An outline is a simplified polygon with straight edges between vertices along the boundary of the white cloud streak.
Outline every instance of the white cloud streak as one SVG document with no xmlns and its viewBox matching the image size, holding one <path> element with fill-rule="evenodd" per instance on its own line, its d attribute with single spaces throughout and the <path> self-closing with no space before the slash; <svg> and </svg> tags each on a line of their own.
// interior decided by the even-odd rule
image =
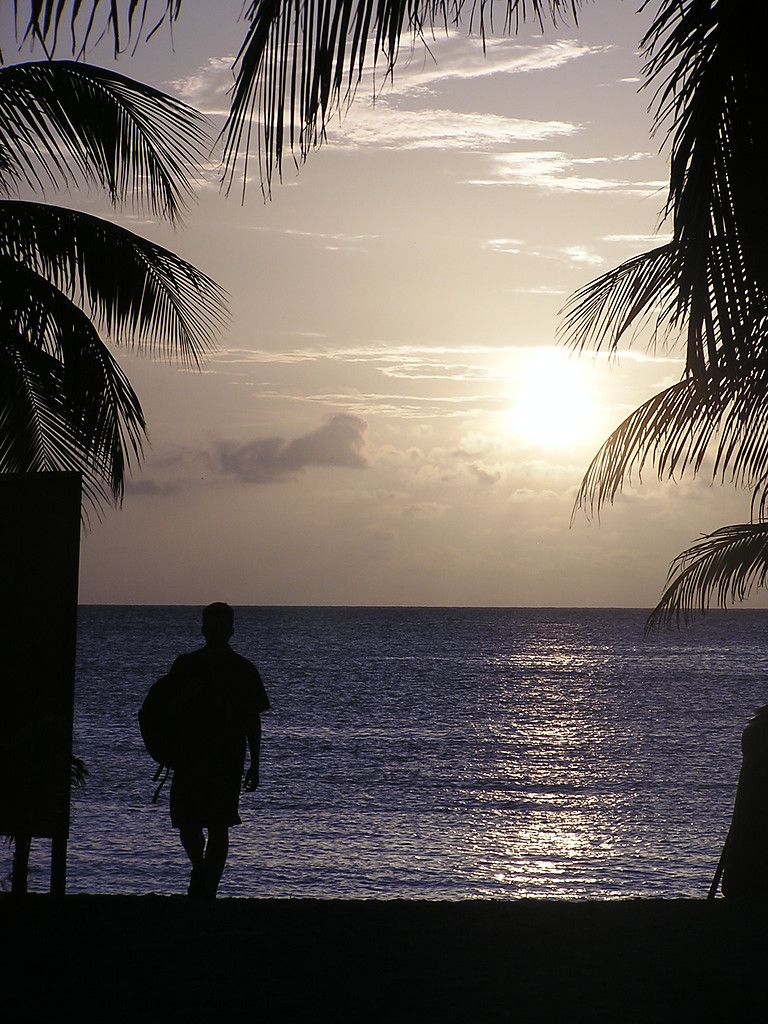
<svg viewBox="0 0 768 1024">
<path fill-rule="evenodd" d="M 590 45 L 576 39 L 545 42 L 538 44 L 523 44 L 511 37 L 486 39 L 484 51 L 480 40 L 454 33 L 446 38 L 438 38 L 429 42 L 430 54 L 418 51 L 418 43 L 410 60 L 398 64 L 389 91 L 383 94 L 386 98 L 434 89 L 438 85 L 456 79 L 467 81 L 498 75 L 514 75 L 548 71 L 587 57 L 608 52 L 612 46 Z"/>
<path fill-rule="evenodd" d="M 559 150 L 532 150 L 499 154 L 491 156 L 491 169 L 487 177 L 468 179 L 466 183 L 481 186 L 515 186 L 532 187 L 552 192 L 597 193 L 607 192 L 650 196 L 666 186 L 664 182 L 623 180 L 615 177 L 600 177 L 578 173 L 581 166 L 599 163 L 613 168 L 624 163 L 624 158 L 592 160 L 581 160 Z"/>
<path fill-rule="evenodd" d="M 460 113 L 445 109 L 433 109 L 429 113 L 377 108 L 358 112 L 347 120 L 342 129 L 328 131 L 329 142 L 335 147 L 358 148 L 377 146 L 381 148 L 402 150 L 447 149 L 471 152 L 486 152 L 520 142 L 542 142 L 555 137 L 571 136 L 579 130 L 578 126 L 568 122 L 528 120 L 481 113 Z"/>
</svg>

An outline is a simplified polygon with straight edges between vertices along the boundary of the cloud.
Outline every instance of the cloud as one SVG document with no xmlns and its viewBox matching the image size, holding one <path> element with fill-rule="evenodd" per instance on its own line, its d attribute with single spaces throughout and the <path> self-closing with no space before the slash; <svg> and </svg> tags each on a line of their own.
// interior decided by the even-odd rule
<svg viewBox="0 0 768 1024">
<path fill-rule="evenodd" d="M 381 237 L 377 234 L 351 234 L 342 232 L 316 231 L 281 226 L 273 227 L 248 223 L 244 227 L 247 232 L 277 235 L 284 237 L 297 237 L 316 248 L 334 251 L 342 250 L 351 251 L 366 251 L 370 248 L 369 243 Z"/>
<path fill-rule="evenodd" d="M 492 238 L 483 243 L 483 247 L 494 251 L 518 255 L 522 252 L 524 244 L 522 240 L 513 238 Z"/>
<path fill-rule="evenodd" d="M 386 107 L 406 96 L 434 91 L 445 85 L 451 86 L 458 78 L 465 81 L 503 74 L 508 75 L 550 70 L 590 56 L 603 53 L 612 47 L 588 45 L 578 40 L 563 40 L 538 44 L 523 44 L 513 37 L 479 39 L 460 32 L 451 32 L 444 38 L 436 37 L 430 40 L 428 48 L 415 45 L 410 58 L 401 57 L 393 76 L 388 77 L 386 87 L 381 89 L 381 76 L 375 73 L 372 65 L 367 68 L 357 90 L 358 100 L 355 109 L 364 107 L 366 95 L 376 97 L 376 106 Z M 230 95 L 235 78 L 235 55 L 224 55 L 210 58 L 193 72 L 164 83 L 166 89 L 214 120 L 224 119 L 228 115 Z"/>
<path fill-rule="evenodd" d="M 248 364 L 262 364 L 266 363 L 287 364 L 328 360 L 346 362 L 397 364 L 402 362 L 403 366 L 418 360 L 443 367 L 459 353 L 479 357 L 498 357 L 499 353 L 519 351 L 519 346 L 507 345 L 492 345 L 474 342 L 468 342 L 462 345 L 426 344 L 419 342 L 405 344 L 398 342 L 376 341 L 366 344 L 354 342 L 347 344 L 321 344 L 316 341 L 323 335 L 310 335 L 305 332 L 291 332 L 291 337 L 308 338 L 307 343 L 299 347 L 270 350 L 232 347 L 218 350 L 210 357 L 210 365 L 225 362 Z"/>
<path fill-rule="evenodd" d="M 225 118 L 229 111 L 229 95 L 234 79 L 233 71 L 234 57 L 224 56 L 219 58 L 211 58 L 193 73 L 166 83 L 166 87 L 183 101 L 213 119 Z"/>
<path fill-rule="evenodd" d="M 408 380 L 440 380 L 470 382 L 481 381 L 493 381 L 507 378 L 508 374 L 495 367 L 463 363 L 451 363 L 436 359 L 428 359 L 415 355 L 410 357 L 406 356 L 392 357 L 382 356 L 380 370 L 386 377 Z"/>
<path fill-rule="evenodd" d="M 361 148 L 375 145 L 387 149 L 406 150 L 433 149 L 487 152 L 517 142 L 540 142 L 555 137 L 571 136 L 580 129 L 569 122 L 528 120 L 483 113 L 462 113 L 441 109 L 425 111 L 406 111 L 378 106 L 374 109 L 363 109 L 347 119 L 340 130 L 328 130 L 328 136 L 336 148 L 345 147 Z"/>
<path fill-rule="evenodd" d="M 131 497 L 164 497 L 177 495 L 180 489 L 178 485 L 174 483 L 159 483 L 151 479 L 143 479 L 133 480 L 127 481 L 126 490 Z"/>
<path fill-rule="evenodd" d="M 504 289 L 505 292 L 512 294 L 519 294 L 531 296 L 564 296 L 570 293 L 567 287 L 548 284 L 540 284 L 542 285 L 522 286 L 517 286 Z"/>
<path fill-rule="evenodd" d="M 476 478 L 478 482 L 484 485 L 492 485 L 497 483 L 502 480 L 503 474 L 497 468 L 489 469 L 479 462 L 472 462 L 468 468 L 470 473 Z"/>
<path fill-rule="evenodd" d="M 605 235 L 603 240 L 606 242 L 628 244 L 636 247 L 651 248 L 668 243 L 673 239 L 671 233 L 660 233 L 656 234 L 613 234 Z"/>
<path fill-rule="evenodd" d="M 360 417 L 342 412 L 332 416 L 316 430 L 290 441 L 277 437 L 262 438 L 242 445 L 223 443 L 218 446 L 217 454 L 220 468 L 223 472 L 248 483 L 265 483 L 279 481 L 310 467 L 328 467 L 365 468 L 368 463 L 363 453 L 367 423 Z"/>
<path fill-rule="evenodd" d="M 402 517 L 408 519 L 433 519 L 441 517 L 447 511 L 447 506 L 436 502 L 423 501 L 406 505 L 402 510 Z"/>
<path fill-rule="evenodd" d="M 607 192 L 646 196 L 653 195 L 666 185 L 662 181 L 636 181 L 586 175 L 580 172 L 580 167 L 600 165 L 610 168 L 626 163 L 629 158 L 619 156 L 608 158 L 579 159 L 557 150 L 530 150 L 497 154 L 492 159 L 492 170 L 486 177 L 467 179 L 466 184 L 486 186 L 520 186 L 533 187 L 550 192 L 596 193 Z"/>
<path fill-rule="evenodd" d="M 602 256 L 589 251 L 585 246 L 571 246 L 565 247 L 561 250 L 567 261 L 577 266 L 584 265 L 598 266 L 602 265 L 605 261 Z"/>
<path fill-rule="evenodd" d="M 500 75 L 511 75 L 550 70 L 611 49 L 571 40 L 525 45 L 512 38 L 487 38 L 484 42 L 453 31 L 445 38 L 432 38 L 427 49 L 415 45 L 411 59 L 401 59 L 383 90 L 375 81 L 372 67 L 364 73 L 351 113 L 330 121 L 325 130 L 336 148 L 378 145 L 383 148 L 410 149 L 434 148 L 485 151 L 516 141 L 539 141 L 580 131 L 579 126 L 559 121 L 539 121 L 505 117 L 485 112 L 461 113 L 446 109 L 424 109 L 424 93 L 433 94 L 454 89 L 457 80 L 466 81 Z M 230 93 L 234 79 L 232 55 L 210 59 L 191 74 L 165 84 L 176 95 L 218 123 L 228 115 Z M 418 110 L 403 109 L 417 102 Z M 377 99 L 366 104 L 366 94 Z"/>
<path fill-rule="evenodd" d="M 401 94 L 434 90 L 436 86 L 459 79 L 466 81 L 501 74 L 511 75 L 550 70 L 590 56 L 599 55 L 611 50 L 612 46 L 590 45 L 575 39 L 529 44 L 522 43 L 513 37 L 486 38 L 484 44 L 478 37 L 468 38 L 461 33 L 451 33 L 446 39 L 438 38 L 429 40 L 429 54 L 423 53 L 424 59 L 413 58 L 407 62 L 399 61 L 392 79 L 392 93 Z"/>
</svg>

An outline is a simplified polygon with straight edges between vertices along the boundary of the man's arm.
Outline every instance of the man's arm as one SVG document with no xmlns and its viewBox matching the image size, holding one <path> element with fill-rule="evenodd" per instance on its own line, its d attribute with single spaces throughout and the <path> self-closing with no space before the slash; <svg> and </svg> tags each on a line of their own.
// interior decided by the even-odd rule
<svg viewBox="0 0 768 1024">
<path fill-rule="evenodd" d="M 259 771 L 261 736 L 261 722 L 260 715 L 256 713 L 252 724 L 247 733 L 247 740 L 250 757 L 250 765 L 245 775 L 244 786 L 244 791 L 252 791 L 256 789 L 259 783 Z"/>
</svg>

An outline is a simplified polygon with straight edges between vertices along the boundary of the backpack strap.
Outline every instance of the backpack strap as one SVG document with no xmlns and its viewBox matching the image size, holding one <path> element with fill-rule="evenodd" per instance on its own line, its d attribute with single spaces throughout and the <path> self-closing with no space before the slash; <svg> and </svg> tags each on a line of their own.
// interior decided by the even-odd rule
<svg viewBox="0 0 768 1024">
<path fill-rule="evenodd" d="M 153 782 L 157 782 L 160 780 L 154 792 L 152 799 L 153 804 L 157 803 L 164 785 L 170 775 L 171 769 L 170 767 L 161 764 L 158 767 L 153 777 Z"/>
</svg>

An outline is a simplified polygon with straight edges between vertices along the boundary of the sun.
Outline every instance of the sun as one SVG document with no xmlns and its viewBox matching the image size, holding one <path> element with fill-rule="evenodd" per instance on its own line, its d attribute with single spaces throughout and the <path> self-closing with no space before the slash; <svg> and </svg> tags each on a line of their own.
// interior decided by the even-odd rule
<svg viewBox="0 0 768 1024">
<path fill-rule="evenodd" d="M 512 371 L 513 401 L 508 413 L 510 429 L 520 440 L 536 446 L 570 448 L 581 445 L 594 434 L 597 417 L 594 383 L 590 379 L 591 364 L 562 349 L 550 347 L 523 350 Z"/>
</svg>

